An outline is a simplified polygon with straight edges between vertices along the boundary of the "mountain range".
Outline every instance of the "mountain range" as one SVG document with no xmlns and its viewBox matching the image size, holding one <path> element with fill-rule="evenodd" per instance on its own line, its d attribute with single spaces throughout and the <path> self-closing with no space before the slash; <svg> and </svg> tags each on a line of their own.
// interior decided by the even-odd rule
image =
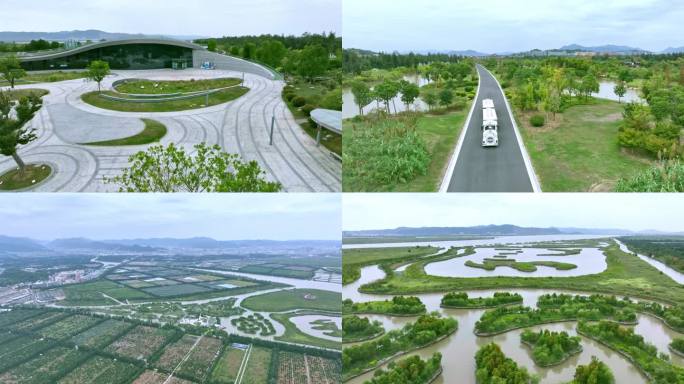
<svg viewBox="0 0 684 384">
<path fill-rule="evenodd" d="M 484 236 L 511 236 L 556 235 L 573 234 L 584 235 L 617 235 L 684 235 L 684 233 L 670 233 L 650 230 L 640 231 L 633 231 L 620 229 L 602 228 L 549 227 L 524 227 L 508 224 L 503 225 L 488 225 L 465 227 L 400 227 L 392 229 L 343 231 L 343 237 L 414 237 L 437 236 L 463 235 Z"/>
<path fill-rule="evenodd" d="M 680 47 L 669 47 L 662 51 L 658 52 L 645 50 L 640 48 L 621 45 L 617 45 L 609 44 L 597 46 L 585 46 L 577 44 L 570 44 L 559 47 L 561 48 L 543 50 L 537 49 L 521 52 L 508 51 L 504 52 L 486 53 L 474 50 L 420 50 L 412 52 L 419 54 L 446 54 L 456 56 L 479 57 L 484 57 L 492 55 L 504 56 L 521 55 L 531 54 L 535 52 L 548 51 L 566 51 L 589 52 L 593 52 L 601 54 L 622 54 L 626 55 L 639 54 L 663 54 L 684 53 L 684 46 Z M 352 49 L 361 54 L 375 54 L 375 52 L 359 49 Z"/>
<path fill-rule="evenodd" d="M 52 32 L 26 32 L 4 31 L 0 32 L 0 41 L 9 42 L 27 42 L 31 40 L 35 40 L 42 39 L 50 41 L 65 41 L 69 40 L 84 41 L 89 40 L 93 41 L 106 40 L 117 40 L 133 38 L 172 38 L 182 40 L 193 40 L 203 38 L 205 36 L 183 35 L 170 35 L 156 34 L 152 35 L 144 34 L 118 33 L 112 33 L 93 29 L 88 30 L 79 30 Z"/>
</svg>

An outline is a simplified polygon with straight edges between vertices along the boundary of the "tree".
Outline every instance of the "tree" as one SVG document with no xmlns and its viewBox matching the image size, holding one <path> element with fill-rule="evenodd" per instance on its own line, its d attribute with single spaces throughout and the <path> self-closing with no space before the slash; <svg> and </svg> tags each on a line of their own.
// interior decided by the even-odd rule
<svg viewBox="0 0 684 384">
<path fill-rule="evenodd" d="M 217 43 L 215 39 L 209 39 L 207 43 L 207 47 L 208 51 L 215 52 L 217 48 Z"/>
<path fill-rule="evenodd" d="M 311 81 L 316 77 L 324 74 L 328 68 L 329 60 L 328 52 L 322 45 L 307 45 L 301 52 L 299 56 L 298 71 L 300 75 Z"/>
<path fill-rule="evenodd" d="M 5 94 L 0 91 L 0 109 L 2 109 L 2 116 L 0 116 L 0 154 L 13 157 L 22 172 L 25 168 L 25 164 L 16 152 L 19 145 L 25 145 L 35 140 L 37 137 L 33 128 L 25 128 L 26 124 L 42 106 L 42 102 L 40 97 L 25 97 L 21 99 L 17 108 L 17 114 L 18 120 L 8 118 L 8 113 L 5 113 L 5 100 L 9 99 L 9 95 Z"/>
<path fill-rule="evenodd" d="M 277 67 L 281 65 L 281 63 L 287 53 L 287 49 L 282 42 L 275 40 L 269 40 L 261 44 L 261 46 L 257 49 L 256 54 L 257 59 L 266 64 L 273 67 Z"/>
<path fill-rule="evenodd" d="M 233 56 L 239 56 L 240 54 L 240 47 L 236 46 L 232 46 L 230 49 L 230 54 Z"/>
<path fill-rule="evenodd" d="M 427 91 L 422 93 L 422 98 L 428 106 L 429 109 L 431 109 L 438 104 L 439 100 L 439 98 L 437 94 L 433 91 Z"/>
<path fill-rule="evenodd" d="M 410 106 L 418 97 L 420 93 L 420 89 L 417 85 L 404 80 L 400 81 L 400 88 L 399 90 L 402 94 L 401 98 L 402 102 L 406 105 L 406 109 L 410 111 Z"/>
<path fill-rule="evenodd" d="M 612 384 L 616 382 L 609 367 L 604 363 L 598 360 L 596 357 L 592 356 L 591 362 L 587 365 L 579 365 L 576 369 L 573 384 Z"/>
<path fill-rule="evenodd" d="M 624 82 L 619 82 L 615 85 L 614 90 L 614 92 L 617 96 L 618 94 L 619 102 L 620 104 L 621 102 L 621 98 L 625 95 L 627 90 Z"/>
<path fill-rule="evenodd" d="M 454 94 L 453 93 L 450 89 L 446 88 L 439 93 L 439 97 L 440 103 L 443 107 L 448 107 L 453 101 Z"/>
<path fill-rule="evenodd" d="M 393 100 L 397 95 L 399 91 L 399 87 L 398 83 L 393 82 L 389 80 L 386 80 L 382 83 L 377 85 L 374 89 L 374 91 L 378 99 L 384 102 L 386 107 L 387 113 L 391 113 L 389 105 L 389 102 Z"/>
<path fill-rule="evenodd" d="M 363 107 L 364 107 L 373 101 L 371 90 L 364 82 L 358 81 L 354 81 L 351 86 L 351 91 L 354 97 L 355 102 L 358 106 L 360 115 L 363 116 Z"/>
<path fill-rule="evenodd" d="M 587 99 L 591 94 L 599 91 L 599 84 L 597 78 L 592 74 L 587 74 L 582 80 L 581 86 L 581 90 L 584 94 Z"/>
<path fill-rule="evenodd" d="M 86 77 L 89 80 L 97 82 L 98 86 L 98 92 L 101 92 L 101 83 L 104 78 L 111 73 L 110 68 L 108 62 L 96 60 L 91 62 L 87 68 Z"/>
<path fill-rule="evenodd" d="M 26 76 L 25 70 L 21 68 L 20 62 L 15 55 L 10 55 L 0 60 L 0 72 L 3 76 L 10 84 L 11 88 L 14 88 L 16 80 L 20 79 Z"/>
<path fill-rule="evenodd" d="M 254 58 L 256 49 L 256 45 L 252 43 L 246 43 L 242 48 L 242 57 L 249 60 L 250 59 Z"/>
<path fill-rule="evenodd" d="M 167 147 L 159 146 L 150 147 L 147 151 L 142 151 L 130 157 L 131 166 L 120 175 L 105 181 L 119 184 L 121 192 L 278 192 L 282 186 L 276 182 L 269 182 L 263 178 L 264 172 L 256 161 L 245 162 L 240 159 L 238 155 L 223 152 L 219 146 L 207 146 L 204 142 L 194 146 L 196 153 L 193 157 L 186 153 L 184 149 L 171 144 Z"/>
</svg>

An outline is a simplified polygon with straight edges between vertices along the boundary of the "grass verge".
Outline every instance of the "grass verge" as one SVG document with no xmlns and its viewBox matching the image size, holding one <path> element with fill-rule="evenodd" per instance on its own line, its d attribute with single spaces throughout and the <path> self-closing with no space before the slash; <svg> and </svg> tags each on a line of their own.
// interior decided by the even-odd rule
<svg viewBox="0 0 684 384">
<path fill-rule="evenodd" d="M 126 138 L 103 141 L 87 143 L 82 144 L 84 145 L 101 146 L 115 146 L 138 145 L 148 144 L 158 142 L 167 132 L 166 126 L 159 122 L 151 119 L 140 119 L 144 122 L 145 126 L 143 131 L 135 135 Z"/>
<path fill-rule="evenodd" d="M 26 166 L 23 172 L 17 168 L 11 170 L 1 175 L 0 176 L 0 190 L 10 191 L 13 190 L 18 190 L 30 187 L 39 183 L 49 177 L 52 172 L 52 168 L 46 164 L 31 164 Z"/>
</svg>

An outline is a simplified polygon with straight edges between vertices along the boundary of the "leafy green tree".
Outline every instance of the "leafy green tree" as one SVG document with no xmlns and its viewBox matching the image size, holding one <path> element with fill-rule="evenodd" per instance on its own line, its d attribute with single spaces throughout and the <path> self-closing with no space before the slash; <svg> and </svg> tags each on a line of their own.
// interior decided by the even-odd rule
<svg viewBox="0 0 684 384">
<path fill-rule="evenodd" d="M 619 101 L 620 104 L 621 102 L 621 98 L 625 95 L 627 90 L 624 82 L 618 82 L 613 89 L 615 94 L 618 95 Z"/>
<path fill-rule="evenodd" d="M 372 93 L 370 89 L 364 82 L 360 81 L 354 81 L 351 86 L 351 91 L 353 95 L 355 102 L 358 106 L 360 115 L 363 116 L 363 107 L 369 104 L 373 101 Z"/>
<path fill-rule="evenodd" d="M 232 46 L 230 49 L 230 54 L 233 56 L 239 56 L 240 54 L 240 47 L 238 46 Z"/>
<path fill-rule="evenodd" d="M 610 368 L 604 363 L 600 361 L 593 355 L 591 361 L 588 365 L 579 365 L 576 370 L 572 384 L 614 384 L 615 380 Z"/>
<path fill-rule="evenodd" d="M 374 92 L 379 100 L 383 101 L 385 104 L 387 113 L 391 113 L 390 108 L 390 103 L 397 95 L 399 91 L 399 84 L 395 82 L 389 80 L 385 80 L 374 88 Z"/>
<path fill-rule="evenodd" d="M 240 159 L 238 155 L 226 153 L 217 145 L 211 146 L 202 143 L 194 146 L 197 153 L 193 156 L 189 154 L 181 147 L 177 147 L 171 144 L 167 147 L 160 146 L 153 146 L 130 157 L 131 166 L 120 175 L 105 181 L 120 184 L 120 192 L 278 192 L 281 188 L 281 184 L 264 180 L 264 172 L 255 161 L 245 162 Z"/>
<path fill-rule="evenodd" d="M 402 102 L 406 105 L 406 109 L 410 111 L 410 105 L 417 99 L 420 94 L 420 89 L 417 85 L 404 80 L 401 80 L 399 90 L 402 94 L 401 98 Z"/>
<path fill-rule="evenodd" d="M 428 106 L 429 109 L 431 109 L 439 103 L 439 97 L 436 92 L 430 90 L 428 91 L 422 92 L 422 98 Z"/>
<path fill-rule="evenodd" d="M 268 40 L 260 45 L 256 52 L 256 58 L 260 61 L 270 66 L 274 67 L 278 67 L 281 65 L 284 58 L 287 52 L 287 50 L 283 43 L 279 41 L 275 40 Z"/>
<path fill-rule="evenodd" d="M 6 80 L 10 83 L 10 87 L 14 88 L 16 80 L 20 79 L 26 76 L 25 70 L 21 67 L 19 59 L 15 55 L 11 55 L 4 58 L 0 59 L 0 72 Z"/>
<path fill-rule="evenodd" d="M 27 123 L 42 106 L 42 102 L 40 97 L 23 97 L 16 108 L 18 120 L 10 119 L 5 111 L 4 103 L 9 99 L 10 96 L 0 91 L 0 109 L 2 109 L 2 116 L 0 116 L 0 154 L 7 156 L 11 156 L 15 161 L 22 172 L 25 168 L 25 164 L 21 158 L 17 153 L 18 146 L 28 144 L 36 139 L 35 129 L 26 127 Z"/>
<path fill-rule="evenodd" d="M 97 82 L 98 86 L 98 92 L 101 92 L 101 83 L 104 78 L 111 73 L 111 71 L 108 62 L 97 60 L 91 62 L 87 69 L 86 75 L 87 79 L 93 81 Z"/>
<path fill-rule="evenodd" d="M 212 52 L 215 52 L 217 48 L 217 43 L 215 39 L 209 39 L 207 42 L 207 49 Z"/>
<path fill-rule="evenodd" d="M 256 53 L 256 45 L 253 43 L 246 43 L 242 48 L 242 57 L 249 60 L 254 58 Z"/>
<path fill-rule="evenodd" d="M 582 79 L 581 86 L 581 90 L 587 99 L 591 94 L 599 91 L 599 84 L 597 78 L 592 74 L 588 74 Z"/>
<path fill-rule="evenodd" d="M 440 104 L 444 107 L 447 107 L 452 104 L 454 96 L 453 92 L 450 89 L 446 88 L 439 93 Z"/>
<path fill-rule="evenodd" d="M 329 61 L 329 53 L 322 45 L 309 45 L 302 50 L 299 56 L 298 71 L 300 75 L 311 81 L 316 77 L 322 75 L 328 69 Z"/>
</svg>

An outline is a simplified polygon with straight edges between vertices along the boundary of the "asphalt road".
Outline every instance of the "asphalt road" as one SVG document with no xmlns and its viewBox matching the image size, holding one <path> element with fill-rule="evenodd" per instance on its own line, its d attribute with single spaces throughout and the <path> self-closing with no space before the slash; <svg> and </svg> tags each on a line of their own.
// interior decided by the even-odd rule
<svg viewBox="0 0 684 384">
<path fill-rule="evenodd" d="M 503 93 L 490 73 L 481 66 L 477 65 L 480 78 L 480 85 L 479 94 L 458 155 L 447 191 L 452 192 L 533 192 L 533 187 L 525 163 L 522 151 L 516 136 L 510 116 L 505 103 Z M 499 143 L 498 147 L 481 147 L 482 101 L 485 97 L 493 99 L 498 119 L 498 131 Z"/>
</svg>

